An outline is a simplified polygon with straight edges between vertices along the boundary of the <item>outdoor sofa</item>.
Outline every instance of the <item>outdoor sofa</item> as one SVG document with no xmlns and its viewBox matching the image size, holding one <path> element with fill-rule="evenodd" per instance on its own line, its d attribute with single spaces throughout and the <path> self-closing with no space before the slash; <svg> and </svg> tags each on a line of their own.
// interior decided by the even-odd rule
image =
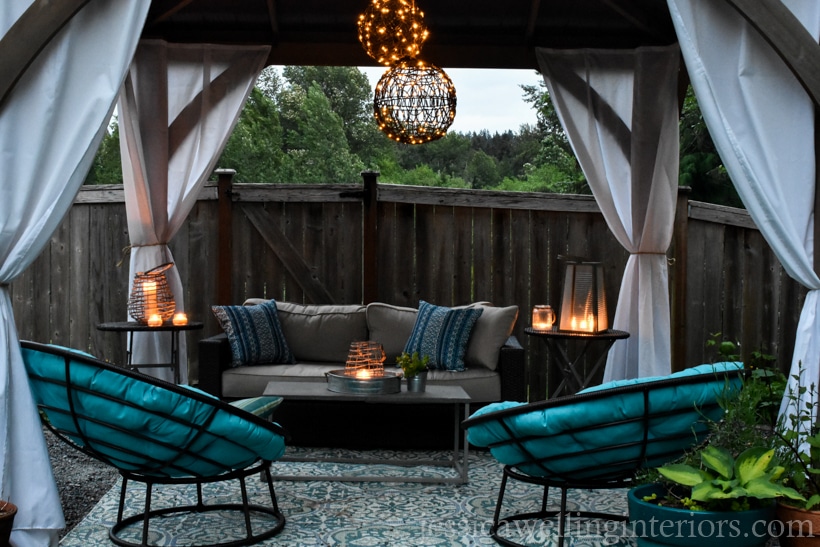
<svg viewBox="0 0 820 547">
<path fill-rule="evenodd" d="M 327 382 L 325 373 L 344 368 L 351 342 L 368 340 L 382 343 L 386 354 L 385 369 L 391 369 L 413 335 L 433 336 L 442 314 L 477 315 L 464 345 L 462 365 L 449 361 L 439 369 L 429 371 L 427 385 L 459 385 L 470 395 L 472 408 L 498 401 L 527 401 L 524 350 L 512 333 L 518 314 L 518 306 L 496 307 L 483 301 L 449 309 L 420 301 L 420 309 L 432 312 L 434 319 L 423 326 L 417 324 L 419 309 L 376 302 L 365 305 L 307 305 L 254 298 L 248 300 L 241 306 L 215 306 L 214 311 L 226 331 L 199 341 L 199 388 L 218 397 L 229 400 L 262 395 L 269 382 Z M 329 425 L 323 434 L 318 432 L 329 413 L 343 413 L 350 422 L 365 420 L 372 424 L 381 414 L 387 428 L 402 418 L 395 415 L 395 410 L 379 409 L 373 404 L 302 404 L 286 400 L 277 411 L 276 420 L 289 428 L 295 444 L 330 444 L 335 428 Z M 432 415 L 432 409 L 412 408 L 416 419 L 427 422 L 426 428 L 446 427 L 450 420 Z M 336 438 L 334 443 L 363 445 L 345 434 L 343 438 Z M 266 353 L 276 356 L 273 363 L 262 354 Z M 438 439 L 444 435 L 432 433 L 426 437 Z M 363 434 L 363 440 L 372 439 L 372 435 Z M 386 441 L 385 436 L 379 435 L 379 442 Z"/>
</svg>

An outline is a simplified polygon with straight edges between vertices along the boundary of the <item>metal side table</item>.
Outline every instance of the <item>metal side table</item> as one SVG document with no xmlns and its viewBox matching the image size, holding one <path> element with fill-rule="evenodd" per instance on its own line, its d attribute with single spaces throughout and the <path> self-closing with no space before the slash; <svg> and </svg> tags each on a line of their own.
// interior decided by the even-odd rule
<svg viewBox="0 0 820 547">
<path fill-rule="evenodd" d="M 630 335 L 628 332 L 610 329 L 596 333 L 584 333 L 554 330 L 538 330 L 528 327 L 523 330 L 527 335 L 534 336 L 544 340 L 552 357 L 554 357 L 562 376 L 562 380 L 552 395 L 556 396 L 574 394 L 590 385 L 593 378 L 605 361 L 607 353 L 616 340 L 627 339 Z M 601 342 L 603 345 L 597 359 L 594 364 L 585 375 L 579 369 L 579 365 L 589 349 L 595 342 Z M 583 342 L 582 347 L 573 360 L 569 358 L 566 348 L 566 341 L 574 340 Z"/>
<path fill-rule="evenodd" d="M 126 366 L 133 371 L 142 368 L 171 368 L 174 375 L 174 383 L 180 384 L 179 332 L 183 331 L 203 329 L 204 323 L 191 321 L 184 325 L 175 325 L 169 321 L 158 327 L 145 325 L 134 321 L 126 321 L 124 322 L 109 322 L 97 324 L 96 328 L 101 331 L 126 332 L 128 336 L 126 354 Z M 170 361 L 165 363 L 132 363 L 133 336 L 135 332 L 169 332 L 171 337 Z"/>
</svg>

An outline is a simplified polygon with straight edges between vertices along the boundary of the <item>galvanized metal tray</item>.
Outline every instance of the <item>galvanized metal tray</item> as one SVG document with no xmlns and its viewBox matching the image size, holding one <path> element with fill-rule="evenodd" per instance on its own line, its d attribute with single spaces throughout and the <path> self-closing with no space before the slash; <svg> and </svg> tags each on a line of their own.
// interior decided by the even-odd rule
<svg viewBox="0 0 820 547">
<path fill-rule="evenodd" d="M 399 393 L 401 390 L 401 376 L 393 372 L 385 371 L 382 376 L 377 376 L 365 379 L 346 374 L 344 369 L 328 371 L 326 375 L 328 390 L 341 393 L 358 394 L 366 395 Z"/>
</svg>

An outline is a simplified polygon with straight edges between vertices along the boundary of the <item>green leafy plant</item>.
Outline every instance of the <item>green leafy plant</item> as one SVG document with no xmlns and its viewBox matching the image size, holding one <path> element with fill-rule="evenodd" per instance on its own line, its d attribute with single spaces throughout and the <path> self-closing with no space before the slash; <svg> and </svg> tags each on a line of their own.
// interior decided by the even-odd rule
<svg viewBox="0 0 820 547">
<path fill-rule="evenodd" d="M 790 484 L 804 496 L 803 500 L 790 504 L 806 510 L 817 510 L 820 506 L 820 431 L 817 424 L 818 395 L 816 385 L 812 383 L 808 386 L 800 385 L 798 380 L 802 375 L 802 363 L 793 377 L 798 385 L 796 390 L 790 387 L 786 395 L 795 410 L 788 415 L 780 418 L 775 431 L 775 446 L 786 469 L 786 476 Z"/>
<path fill-rule="evenodd" d="M 771 503 L 774 498 L 783 497 L 801 504 L 805 498 L 793 477 L 797 469 L 782 456 L 782 449 L 776 428 L 778 410 L 786 385 L 786 377 L 775 368 L 775 358 L 760 351 L 751 353 L 739 391 L 727 391 L 720 401 L 724 414 L 720 420 L 708 422 L 710 433 L 706 443 L 689 452 L 681 459 L 645 474 L 643 480 L 659 481 L 667 486 L 667 495 L 654 500 L 644 500 L 691 510 L 735 511 L 759 507 Z M 707 347 L 714 347 L 723 361 L 739 361 L 738 346 L 733 342 L 723 341 L 719 332 L 707 342 Z"/>
<path fill-rule="evenodd" d="M 421 372 L 427 370 L 430 358 L 426 355 L 420 357 L 418 352 L 415 352 L 411 355 L 405 352 L 403 352 L 397 359 L 397 365 L 401 367 L 405 378 L 410 378 L 415 376 Z"/>
<path fill-rule="evenodd" d="M 777 463 L 775 448 L 755 447 L 745 450 L 735 459 L 728 450 L 714 445 L 707 445 L 699 451 L 700 465 L 696 467 L 683 463 L 674 463 L 658 468 L 660 475 L 678 487 L 671 489 L 666 501 L 679 504 L 690 510 L 719 511 L 738 511 L 752 509 L 781 496 L 802 502 L 805 498 L 798 492 L 784 483 L 785 468 Z"/>
</svg>

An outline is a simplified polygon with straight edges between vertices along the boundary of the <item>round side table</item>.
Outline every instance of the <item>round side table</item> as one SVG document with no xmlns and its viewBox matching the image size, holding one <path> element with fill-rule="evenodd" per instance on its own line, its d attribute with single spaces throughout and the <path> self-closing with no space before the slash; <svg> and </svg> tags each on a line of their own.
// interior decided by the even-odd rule
<svg viewBox="0 0 820 547">
<path fill-rule="evenodd" d="M 179 332 L 183 331 L 203 329 L 204 323 L 191 321 L 184 325 L 175 325 L 169 321 L 160 326 L 150 326 L 133 321 L 125 321 L 123 322 L 108 322 L 97 324 L 96 328 L 101 331 L 126 332 L 128 336 L 126 354 L 126 366 L 133 371 L 142 368 L 171 368 L 174 375 L 174 383 L 180 384 Z M 132 363 L 133 336 L 135 332 L 169 332 L 171 337 L 170 361 L 165 363 Z"/>
</svg>

